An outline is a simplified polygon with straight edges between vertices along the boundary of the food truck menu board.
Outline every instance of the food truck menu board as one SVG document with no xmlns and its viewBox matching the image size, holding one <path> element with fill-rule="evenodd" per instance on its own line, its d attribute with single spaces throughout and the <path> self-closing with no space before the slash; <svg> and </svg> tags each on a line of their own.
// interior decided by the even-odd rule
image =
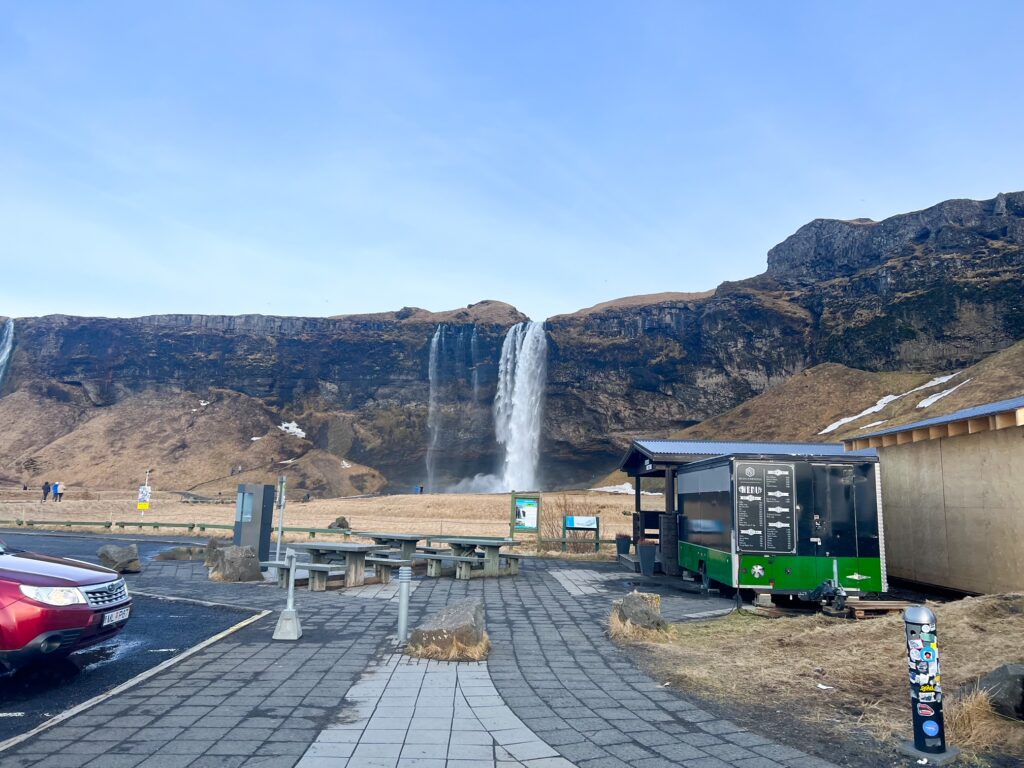
<svg viewBox="0 0 1024 768">
<path fill-rule="evenodd" d="M 795 538 L 795 486 L 793 465 L 762 462 L 737 462 L 735 471 L 737 541 L 739 550 L 750 552 L 789 553 L 794 552 Z"/>
</svg>

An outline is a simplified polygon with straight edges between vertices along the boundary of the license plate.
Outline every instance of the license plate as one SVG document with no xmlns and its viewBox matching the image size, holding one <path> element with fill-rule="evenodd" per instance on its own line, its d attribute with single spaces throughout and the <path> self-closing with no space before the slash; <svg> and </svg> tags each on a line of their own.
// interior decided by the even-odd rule
<svg viewBox="0 0 1024 768">
<path fill-rule="evenodd" d="M 118 610 L 106 613 L 103 618 L 102 626 L 107 626 L 111 624 L 126 620 L 129 616 L 130 611 L 130 607 L 126 607 Z"/>
</svg>

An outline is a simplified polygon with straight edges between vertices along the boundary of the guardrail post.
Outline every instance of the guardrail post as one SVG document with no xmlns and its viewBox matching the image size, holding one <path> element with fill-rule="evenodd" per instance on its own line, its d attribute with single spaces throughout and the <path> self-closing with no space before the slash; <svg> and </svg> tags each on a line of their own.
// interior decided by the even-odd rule
<svg viewBox="0 0 1024 768">
<path fill-rule="evenodd" d="M 286 607 L 281 613 L 273 635 L 273 640 L 298 640 L 302 635 L 301 626 L 294 603 L 295 587 L 296 555 L 293 549 L 287 547 L 285 559 L 288 569 L 288 583 Z"/>
<path fill-rule="evenodd" d="M 398 581 L 399 579 L 399 609 L 397 639 L 399 644 L 406 643 L 408 636 L 408 617 L 412 570 L 410 566 L 401 566 L 399 569 Z"/>
<path fill-rule="evenodd" d="M 959 754 L 959 748 L 947 746 L 945 739 L 941 683 L 937 643 L 936 615 L 926 606 L 911 606 L 904 611 L 905 630 L 908 658 L 914 742 L 902 744 L 902 751 L 924 762 L 940 766 L 953 762 Z"/>
</svg>

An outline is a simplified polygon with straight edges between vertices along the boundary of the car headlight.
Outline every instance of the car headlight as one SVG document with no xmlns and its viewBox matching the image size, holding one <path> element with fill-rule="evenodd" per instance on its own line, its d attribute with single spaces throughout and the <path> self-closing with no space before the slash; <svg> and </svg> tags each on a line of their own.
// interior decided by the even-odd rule
<svg viewBox="0 0 1024 768">
<path fill-rule="evenodd" d="M 78 604 L 86 604 L 87 600 L 80 589 L 72 587 L 39 587 L 24 585 L 20 585 L 20 590 L 22 594 L 31 599 L 48 605 L 59 606 L 66 606 Z"/>
</svg>

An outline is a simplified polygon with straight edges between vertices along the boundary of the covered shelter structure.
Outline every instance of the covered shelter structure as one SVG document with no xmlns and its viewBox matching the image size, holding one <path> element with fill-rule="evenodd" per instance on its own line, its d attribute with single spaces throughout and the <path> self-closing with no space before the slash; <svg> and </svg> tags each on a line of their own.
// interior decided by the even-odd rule
<svg viewBox="0 0 1024 768">
<path fill-rule="evenodd" d="M 886 512 L 888 567 L 891 576 L 972 593 L 1024 591 L 1024 483 L 1020 482 L 1024 466 L 1024 396 L 968 408 L 946 415 L 880 430 L 844 441 L 849 449 L 875 448 L 878 452 L 883 475 L 882 494 Z"/>
</svg>

